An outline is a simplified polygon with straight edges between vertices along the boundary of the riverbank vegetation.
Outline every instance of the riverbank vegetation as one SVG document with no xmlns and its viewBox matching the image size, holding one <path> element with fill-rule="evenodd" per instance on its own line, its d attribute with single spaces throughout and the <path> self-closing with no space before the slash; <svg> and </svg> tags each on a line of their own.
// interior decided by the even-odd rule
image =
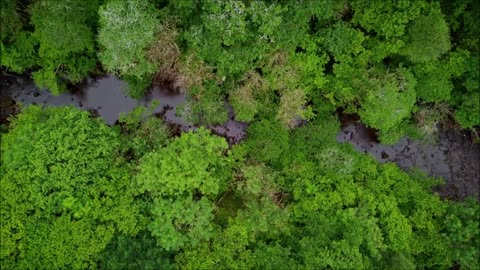
<svg viewBox="0 0 480 270">
<path fill-rule="evenodd" d="M 416 170 L 402 171 L 392 163 L 380 164 L 374 159 L 334 140 L 340 126 L 336 111 L 357 114 L 365 124 L 376 130 L 381 143 L 393 144 L 405 135 L 429 139 L 436 135 L 438 124 L 450 118 L 461 128 L 476 132 L 480 124 L 480 65 L 479 61 L 480 5 L 475 1 L 353 1 L 212 0 L 198 1 L 136 0 L 60 1 L 38 0 L 1 0 L 1 65 L 4 72 L 30 74 L 38 87 L 48 89 L 57 96 L 91 75 L 107 72 L 128 81 L 127 94 L 141 99 L 153 84 L 186 93 L 187 99 L 177 113 L 200 128 L 181 134 L 152 114 L 152 108 L 140 107 L 122 116 L 112 127 L 87 112 L 72 107 L 44 108 L 34 105 L 22 108 L 20 113 L 9 118 L 8 127 L 1 129 L 1 235 L 0 267 L 4 269 L 69 268 L 130 269 L 342 269 L 476 269 L 480 267 L 480 207 L 476 197 L 454 202 L 441 197 L 432 189 L 443 182 Z M 247 139 L 233 146 L 207 129 L 208 125 L 225 123 L 229 116 L 227 102 L 231 105 L 236 120 L 248 123 Z"/>
</svg>

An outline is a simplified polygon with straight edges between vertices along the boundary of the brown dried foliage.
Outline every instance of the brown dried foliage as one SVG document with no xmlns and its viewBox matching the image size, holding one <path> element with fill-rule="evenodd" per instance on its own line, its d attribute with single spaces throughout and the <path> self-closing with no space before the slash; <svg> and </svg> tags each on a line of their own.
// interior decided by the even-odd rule
<svg viewBox="0 0 480 270">
<path fill-rule="evenodd" d="M 208 66 L 202 61 L 198 59 L 194 53 L 190 53 L 178 64 L 179 72 L 176 83 L 178 88 L 187 89 L 191 88 L 195 86 L 202 88 L 203 82 L 207 79 L 215 79 L 215 76 L 212 71 L 212 68 Z"/>
<path fill-rule="evenodd" d="M 179 48 L 176 43 L 176 40 L 179 34 L 176 28 L 176 21 L 173 19 L 168 19 L 160 27 L 157 33 L 157 38 L 147 52 L 147 56 L 150 61 L 158 65 L 158 71 L 155 77 L 155 83 L 158 84 L 171 87 L 178 89 L 174 85 L 177 80 L 178 74 L 178 67 L 180 55 L 181 53 Z"/>
<path fill-rule="evenodd" d="M 264 92 L 268 89 L 264 78 L 256 71 L 252 70 L 252 71 L 247 72 L 241 82 L 242 85 L 237 89 L 234 94 L 234 98 L 240 103 L 248 103 L 255 102 L 255 93 Z"/>
</svg>

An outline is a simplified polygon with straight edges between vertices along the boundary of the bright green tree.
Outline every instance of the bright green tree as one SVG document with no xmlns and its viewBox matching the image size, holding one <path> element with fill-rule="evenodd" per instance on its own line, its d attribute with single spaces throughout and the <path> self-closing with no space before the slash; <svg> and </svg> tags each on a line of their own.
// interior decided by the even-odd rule
<svg viewBox="0 0 480 270">
<path fill-rule="evenodd" d="M 148 227 L 151 232 L 157 239 L 159 245 L 168 250 L 176 250 L 184 246 L 193 246 L 203 239 L 209 238 L 213 229 L 211 222 L 213 218 L 213 201 L 217 195 L 224 191 L 231 174 L 228 159 L 224 156 L 228 147 L 226 141 L 222 138 L 210 135 L 206 129 L 200 129 L 196 132 L 186 133 L 172 142 L 166 147 L 145 155 L 140 164 L 140 172 L 137 177 L 137 183 L 142 192 L 147 192 L 153 202 L 150 207 L 151 217 L 151 222 Z"/>
<path fill-rule="evenodd" d="M 397 133 L 400 128 L 403 121 L 409 118 L 414 107 L 416 100 L 415 88 L 416 80 L 410 71 L 403 68 L 400 68 L 393 72 L 389 72 L 385 73 L 381 70 L 372 70 L 367 85 L 369 89 L 361 103 L 361 107 L 359 113 L 362 119 L 368 126 L 379 129 L 382 142 L 387 143 L 394 143 L 403 135 L 401 131 Z"/>
<path fill-rule="evenodd" d="M 358 24 L 368 31 L 374 31 L 378 34 L 388 39 L 395 37 L 400 37 L 404 35 L 408 23 L 418 17 L 427 4 L 426 1 L 406 0 L 397 1 L 391 0 L 385 1 L 377 0 L 373 1 L 363 0 L 354 0 L 352 3 L 352 7 L 354 11 L 353 22 Z"/>
<path fill-rule="evenodd" d="M 2 224 L 1 233 L 2 243 L 0 257 L 0 262 L 3 269 L 20 268 L 84 268 L 93 266 L 98 254 L 110 241 L 115 233 L 120 232 L 128 235 L 136 232 L 138 209 L 133 200 L 134 192 L 130 183 L 131 177 L 127 166 L 117 154 L 120 143 L 119 134 L 106 125 L 99 119 L 91 118 L 88 112 L 69 107 L 43 109 L 37 106 L 30 106 L 12 120 L 8 133 L 2 135 L 1 146 L 1 216 Z"/>
</svg>

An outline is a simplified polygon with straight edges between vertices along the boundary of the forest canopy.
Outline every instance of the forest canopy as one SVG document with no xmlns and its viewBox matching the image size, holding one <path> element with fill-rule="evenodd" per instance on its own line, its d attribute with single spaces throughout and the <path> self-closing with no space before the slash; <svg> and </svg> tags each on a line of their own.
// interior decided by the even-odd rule
<svg viewBox="0 0 480 270">
<path fill-rule="evenodd" d="M 187 99 L 177 113 L 198 128 L 182 133 L 152 114 L 151 108 L 140 107 L 119 117 L 118 123 L 110 126 L 91 113 L 72 107 L 21 106 L 20 113 L 10 116 L 6 128 L 1 130 L 0 197 L 1 232 L 0 267 L 4 269 L 72 268 L 129 269 L 480 269 L 480 208 L 477 197 L 453 202 L 434 191 L 444 180 L 433 178 L 418 170 L 403 171 L 393 163 L 381 164 L 369 155 L 357 152 L 350 144 L 338 144 L 334 138 L 341 128 L 337 113 L 356 114 L 365 125 L 375 131 L 381 143 L 394 144 L 405 136 L 421 139 L 434 137 L 439 122 L 450 121 L 457 128 L 477 132 L 480 124 L 480 5 L 479 1 L 371 0 L 294 1 L 280 0 L 88 0 L 4 0 L 0 2 L 0 52 L 2 73 L 30 75 L 37 86 L 59 96 L 91 76 L 109 73 L 129 83 L 125 94 L 141 100 L 154 85 L 185 93 Z M 233 145 L 210 130 L 211 125 L 224 123 L 231 117 L 248 125 L 246 140 Z"/>
</svg>

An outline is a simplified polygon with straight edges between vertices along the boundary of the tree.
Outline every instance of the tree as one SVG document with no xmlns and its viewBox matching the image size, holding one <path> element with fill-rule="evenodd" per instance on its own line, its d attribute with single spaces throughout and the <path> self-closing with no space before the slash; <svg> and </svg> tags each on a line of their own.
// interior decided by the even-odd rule
<svg viewBox="0 0 480 270">
<path fill-rule="evenodd" d="M 159 149 L 167 144 L 170 131 L 160 118 L 155 117 L 153 114 L 154 109 L 160 104 L 157 102 L 152 102 L 148 108 L 141 106 L 137 107 L 127 114 L 123 113 L 120 113 L 119 118 L 119 123 L 122 128 L 122 146 L 127 154 L 131 151 L 133 160 L 137 161 L 144 155 L 149 152 Z"/>
<path fill-rule="evenodd" d="M 390 266 L 406 269 L 437 267 L 449 267 L 455 262 L 463 261 L 466 268 L 475 267 L 475 263 L 469 260 L 472 254 L 478 254 L 478 248 L 473 248 L 477 230 L 473 229 L 477 220 L 470 218 L 478 208 L 478 204 L 462 214 L 454 211 L 436 195 L 430 193 L 430 188 L 438 182 L 417 172 L 405 173 L 393 164 L 380 165 L 374 160 L 356 152 L 350 145 L 335 145 L 333 139 L 321 142 L 305 138 L 302 144 L 291 145 L 289 156 L 293 159 L 284 168 L 285 182 L 291 186 L 292 200 L 288 207 L 291 211 L 292 232 L 290 246 L 294 246 L 300 263 L 306 268 L 379 268 L 384 269 Z M 455 228 L 465 227 L 470 233 L 459 236 Z M 313 149 L 311 155 L 304 155 L 305 149 Z M 301 142 L 303 135 L 294 140 Z M 458 220 L 452 224 L 452 218 Z M 462 254 L 456 248 L 462 249 Z"/>
<path fill-rule="evenodd" d="M 414 107 L 416 99 L 415 90 L 416 81 L 412 73 L 404 68 L 400 68 L 394 72 L 385 74 L 381 70 L 377 71 L 373 70 L 367 84 L 370 88 L 361 103 L 361 107 L 359 113 L 363 120 L 368 126 L 379 129 L 382 142 L 387 143 L 395 143 L 403 134 L 401 132 L 394 136 L 396 130 L 400 130 L 401 122 L 409 118 Z"/>
<path fill-rule="evenodd" d="M 142 192 L 148 192 L 152 202 L 150 209 L 152 220 L 148 227 L 151 232 L 157 239 L 159 245 L 167 250 L 177 250 L 184 246 L 195 246 L 201 240 L 210 238 L 213 227 L 211 223 L 213 216 L 213 201 L 217 195 L 224 191 L 231 174 L 228 159 L 224 157 L 225 152 L 228 147 L 226 141 L 222 138 L 210 135 L 206 129 L 199 129 L 196 133 L 189 132 L 176 139 L 166 147 L 145 155 L 140 164 L 140 172 L 137 177 L 137 183 Z"/>
<path fill-rule="evenodd" d="M 359 28 L 359 26 L 369 32 L 368 45 L 365 46 L 370 50 L 370 59 L 376 62 L 380 62 L 393 54 L 397 54 L 404 43 L 401 38 L 405 35 L 408 24 L 420 16 L 427 5 L 427 2 L 423 0 L 418 1 L 414 0 L 389 1 L 378 1 L 355 0 L 351 2 L 353 14 L 351 22 Z"/>
<path fill-rule="evenodd" d="M 325 29 L 323 34 L 325 36 L 319 38 L 324 42 L 322 42 L 327 49 L 334 57 L 337 62 L 351 62 L 353 57 L 357 57 L 359 53 L 364 53 L 365 49 L 362 45 L 366 37 L 362 32 L 354 28 L 343 22 L 339 22 L 341 23 L 337 23 L 332 27 Z"/>
<path fill-rule="evenodd" d="M 26 18 L 19 10 L 18 0 L 5 0 L 0 3 L 0 22 L 2 25 L 0 33 L 0 53 L 1 65 L 6 67 L 10 70 L 14 72 L 20 73 L 34 66 L 37 62 L 37 56 L 35 47 L 38 43 L 35 38 L 32 37 L 31 32 L 24 30 L 24 24 L 26 24 Z"/>
<path fill-rule="evenodd" d="M 462 202 L 449 202 L 447 214 L 443 220 L 443 225 L 451 243 L 450 252 L 451 260 L 468 269 L 480 268 L 480 263 L 477 258 L 480 254 L 480 221 L 478 217 L 480 216 L 480 208 L 477 201 L 473 198 L 468 198 Z"/>
<path fill-rule="evenodd" d="M 177 266 L 181 269 L 197 269 L 201 268 L 216 269 L 282 269 L 286 268 L 291 269 L 295 267 L 295 261 L 292 259 L 293 255 L 291 250 L 277 242 L 280 234 L 288 232 L 288 215 L 285 210 L 280 209 L 270 201 L 264 200 L 258 203 L 253 203 L 244 210 L 240 210 L 236 217 L 231 219 L 228 225 L 225 229 L 217 231 L 209 243 L 205 241 L 196 247 L 186 248 L 184 252 L 179 253 L 176 257 Z"/>
<path fill-rule="evenodd" d="M 457 122 L 459 122 L 462 127 L 467 128 L 472 128 L 476 126 L 480 125 L 480 116 L 478 113 L 480 110 L 480 93 L 476 92 L 465 95 L 460 106 L 456 111 L 454 115 Z"/>
<path fill-rule="evenodd" d="M 288 234 L 291 227 L 288 223 L 289 213 L 287 209 L 283 208 L 283 203 L 275 196 L 281 191 L 276 182 L 278 175 L 263 164 L 241 164 L 239 170 L 238 180 L 231 185 L 231 190 L 222 197 L 217 205 L 218 209 L 217 220 L 221 212 L 226 212 L 229 217 L 224 227 L 216 230 L 210 241 L 203 241 L 199 246 L 187 248 L 176 256 L 177 265 L 182 269 L 197 269 L 201 268 L 216 269 L 273 269 L 296 268 L 292 250 L 281 243 L 283 236 Z M 239 205 L 227 208 L 228 203 L 224 202 L 235 196 L 239 196 L 241 201 Z"/>
<path fill-rule="evenodd" d="M 130 95 L 137 98 L 141 97 L 149 85 L 157 68 L 155 64 L 148 59 L 147 55 L 147 51 L 154 42 L 156 35 L 160 28 L 160 21 L 158 17 L 158 13 L 153 5 L 148 1 L 141 1 L 130 0 L 126 1 L 108 1 L 99 8 L 99 26 L 98 41 L 103 50 L 99 53 L 99 58 L 103 66 L 107 71 L 124 77 L 129 83 L 130 91 Z"/>
<path fill-rule="evenodd" d="M 480 115 L 477 113 L 480 109 L 480 71 L 479 73 L 480 62 L 474 51 L 473 52 L 460 49 L 450 53 L 448 61 L 444 68 L 450 72 L 454 86 L 451 96 L 450 103 L 455 109 L 454 116 L 457 122 L 464 128 L 471 128 L 480 125 Z"/>
<path fill-rule="evenodd" d="M 148 270 L 167 269 L 175 269 L 169 258 L 170 254 L 158 246 L 155 238 L 151 237 L 148 231 L 143 231 L 135 236 L 116 235 L 99 258 L 99 269 L 144 269 Z"/>
<path fill-rule="evenodd" d="M 12 120 L 8 134 L 2 135 L 1 150 L 1 197 L 2 243 L 0 257 L 2 268 L 65 268 L 84 268 L 93 265 L 99 252 L 103 250 L 117 231 L 129 235 L 137 232 L 138 207 L 133 200 L 135 192 L 129 182 L 130 178 L 128 166 L 117 156 L 116 151 L 120 144 L 119 134 L 107 126 L 99 119 L 91 118 L 87 112 L 70 107 L 43 109 L 37 106 L 30 106 Z"/>
<path fill-rule="evenodd" d="M 429 102 L 433 102 L 448 101 L 450 98 L 451 92 L 453 89 L 453 85 L 451 81 L 451 77 L 450 70 L 448 70 L 448 65 L 443 62 L 435 61 L 414 66 L 414 71 L 417 79 L 417 83 L 415 88 L 417 96 L 425 101 Z"/>
<path fill-rule="evenodd" d="M 222 95 L 223 90 L 217 82 L 211 79 L 202 80 L 202 85 L 195 85 L 188 89 L 187 98 L 187 102 L 179 106 L 179 112 L 185 120 L 191 123 L 218 125 L 225 123 L 228 119 L 228 113 L 224 97 Z"/>
<path fill-rule="evenodd" d="M 219 77 L 227 76 L 241 76 L 251 68 L 256 59 L 260 59 L 268 52 L 276 47 L 276 33 L 282 21 L 282 6 L 274 4 L 269 5 L 262 1 L 253 1 L 248 5 L 239 0 L 218 1 L 210 0 L 202 3 L 200 14 L 201 22 L 190 26 L 190 28 L 185 31 L 183 36 L 187 43 L 189 48 L 197 53 L 199 57 L 209 64 L 217 68 L 217 73 Z"/>
<path fill-rule="evenodd" d="M 279 122 L 265 119 L 260 121 L 256 122 L 249 126 L 248 133 L 248 140 L 245 144 L 252 158 L 259 161 L 274 165 L 278 165 L 281 164 L 283 155 L 288 152 L 289 145 L 288 130 L 282 126 Z"/>
<path fill-rule="evenodd" d="M 237 84 L 241 85 L 233 91 L 230 97 L 230 101 L 235 113 L 236 113 L 235 118 L 240 121 L 249 122 L 253 120 L 259 109 L 260 104 L 257 99 L 258 92 L 267 92 L 266 85 L 264 78 L 256 72 L 252 71 L 244 75 L 244 78 Z"/>
<path fill-rule="evenodd" d="M 55 95 L 60 94 L 66 90 L 66 83 L 78 83 L 82 80 L 95 68 L 96 64 L 94 29 L 97 17 L 98 1 L 89 1 L 87 2 L 79 0 L 57 1 L 40 0 L 34 3 L 31 8 L 31 21 L 34 27 L 33 37 L 38 41 L 39 47 L 38 51 L 40 70 L 34 72 L 33 75 L 35 82 L 40 88 L 47 88 Z"/>
<path fill-rule="evenodd" d="M 368 31 L 374 31 L 379 35 L 384 37 L 388 40 L 397 37 L 403 36 L 408 23 L 418 17 L 427 4 L 426 1 L 414 1 L 410 0 L 394 1 L 382 1 L 378 0 L 374 1 L 360 0 L 352 1 L 352 7 L 354 11 L 352 22 L 359 24 Z"/>
<path fill-rule="evenodd" d="M 414 20 L 407 28 L 405 46 L 399 51 L 405 55 L 413 62 L 418 63 L 422 63 L 438 59 L 443 54 L 447 52 L 451 47 L 450 43 L 449 28 L 443 16 L 439 7 L 432 7 L 430 13 L 426 15 L 423 15 Z"/>
<path fill-rule="evenodd" d="M 153 83 L 184 93 L 188 101 L 176 108 L 179 116 L 196 126 L 192 131 L 174 134 L 161 119 L 152 115 L 157 103 L 120 115 L 118 122 L 110 128 L 97 118 L 73 108 L 46 108 L 31 105 L 0 128 L 0 238 L 0 268 L 208 269 L 479 269 L 479 205 L 477 201 L 452 202 L 438 196 L 432 188 L 442 182 L 413 169 L 402 170 L 392 163 L 378 163 L 373 157 L 359 152 L 351 145 L 335 142 L 340 130 L 339 113 L 357 114 L 366 125 L 376 130 L 381 143 L 394 143 L 404 135 L 431 138 L 437 130 L 437 124 L 452 116 L 462 128 L 476 129 L 480 124 L 479 2 L 471 0 L 348 0 L 326 1 L 294 0 L 91 0 L 1 0 L 0 5 L 0 51 L 2 72 L 31 72 L 37 85 L 59 94 L 70 84 L 79 82 L 96 68 L 98 58 L 104 70 L 128 82 L 130 95 L 140 99 Z M 225 139 L 214 135 L 201 125 L 221 124 L 231 117 L 248 123 L 246 139 L 230 148 Z"/>
<path fill-rule="evenodd" d="M 247 77 L 249 72 L 269 53 L 277 48 L 276 34 L 282 21 L 281 13 L 285 10 L 280 5 L 258 1 L 253 1 L 247 4 L 242 1 L 234 0 L 223 1 L 209 0 L 204 2 L 185 1 L 180 4 L 172 3 L 168 5 L 167 10 L 181 15 L 184 23 L 183 27 L 184 31 L 180 36 L 185 45 L 186 61 L 190 60 L 188 56 L 193 55 L 200 60 L 194 62 L 203 62 L 211 68 L 210 76 L 201 77 L 193 87 L 187 87 L 189 101 L 184 111 L 194 123 L 220 124 L 227 120 L 228 116 L 224 104 L 225 96 L 230 87 L 237 80 Z M 240 93 L 231 92 L 235 109 L 239 109 L 237 105 L 244 98 L 248 98 L 249 92 L 245 86 Z M 240 111 L 240 120 L 249 121 L 255 113 L 254 104 L 247 109 Z"/>
</svg>

